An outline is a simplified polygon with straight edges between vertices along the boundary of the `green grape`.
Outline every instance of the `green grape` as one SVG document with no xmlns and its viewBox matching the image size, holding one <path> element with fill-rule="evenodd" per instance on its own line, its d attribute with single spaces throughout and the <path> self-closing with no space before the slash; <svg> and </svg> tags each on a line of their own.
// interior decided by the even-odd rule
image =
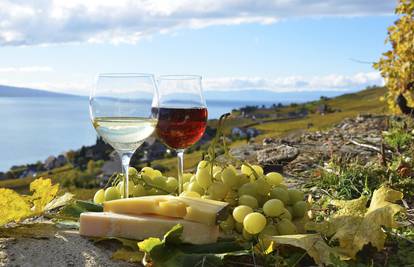
<svg viewBox="0 0 414 267">
<path fill-rule="evenodd" d="M 269 184 L 275 186 L 280 185 L 283 181 L 283 176 L 279 173 L 275 172 L 271 172 L 267 174 L 266 175 L 266 179 Z"/>
<path fill-rule="evenodd" d="M 259 233 L 263 230 L 266 225 L 267 221 L 265 216 L 258 212 L 252 212 L 254 213 L 250 213 L 244 217 L 243 224 L 245 230 L 249 233 L 254 235 Z"/>
<path fill-rule="evenodd" d="M 147 195 L 162 195 L 166 194 L 164 192 L 160 190 L 155 188 L 152 188 L 147 191 Z"/>
<path fill-rule="evenodd" d="M 293 214 L 293 207 L 291 206 L 286 206 L 286 208 L 289 212 L 291 215 Z M 292 217 L 293 217 L 294 216 L 292 216 Z"/>
<path fill-rule="evenodd" d="M 139 185 L 134 185 L 132 190 L 131 192 L 132 196 L 137 197 L 145 196 L 146 195 L 146 191 L 144 187 L 142 185 L 138 184 Z"/>
<path fill-rule="evenodd" d="M 259 208 L 258 207 L 258 202 L 256 198 L 252 196 L 248 195 L 243 195 L 239 197 L 239 202 L 238 200 L 239 205 L 245 205 L 251 207 L 253 209 Z"/>
<path fill-rule="evenodd" d="M 271 187 L 264 178 L 258 178 L 257 180 L 253 182 L 256 186 L 256 192 L 260 195 L 264 196 L 268 195 L 271 189 Z"/>
<path fill-rule="evenodd" d="M 238 185 L 239 179 L 239 178 L 233 168 L 229 167 L 224 168 L 224 169 L 221 174 L 222 182 L 231 188 L 232 188 Z"/>
<path fill-rule="evenodd" d="M 283 213 L 278 217 L 281 219 L 287 219 L 291 221 L 292 220 L 292 216 L 288 209 L 285 208 L 283 211 Z"/>
<path fill-rule="evenodd" d="M 154 169 L 152 178 L 156 177 L 160 177 L 163 176 L 161 172 L 158 170 Z"/>
<path fill-rule="evenodd" d="M 116 187 L 108 187 L 105 191 L 104 195 L 105 201 L 109 201 L 119 199 L 121 198 L 121 194 L 120 193 Z"/>
<path fill-rule="evenodd" d="M 270 197 L 273 199 L 278 199 L 282 201 L 285 205 L 288 205 L 289 203 L 289 195 L 287 190 L 281 187 L 274 187 L 270 192 Z"/>
<path fill-rule="evenodd" d="M 171 192 L 175 192 L 177 190 L 178 186 L 178 182 L 176 178 L 172 177 L 168 177 L 166 181 L 166 187 L 167 191 L 171 193 Z"/>
<path fill-rule="evenodd" d="M 249 241 L 253 239 L 254 235 L 249 233 L 244 227 L 242 231 L 242 236 L 244 240 Z"/>
<path fill-rule="evenodd" d="M 244 228 L 243 229 L 243 224 L 235 221 L 235 228 L 238 233 L 242 233 Z"/>
<path fill-rule="evenodd" d="M 203 160 L 198 163 L 197 170 L 206 168 L 207 169 L 211 168 L 210 167 L 210 162 L 206 161 L 207 160 Z"/>
<path fill-rule="evenodd" d="M 308 207 L 307 208 L 307 203 L 304 201 L 298 201 L 293 205 L 292 210 L 293 211 L 292 214 L 294 218 L 300 218 L 304 216 L 307 211 Z"/>
<path fill-rule="evenodd" d="M 264 229 L 260 232 L 259 237 L 259 239 L 263 248 L 268 248 L 272 243 L 272 241 L 266 238 L 269 236 L 275 236 L 279 235 L 279 234 L 275 225 L 273 224 L 267 224 Z"/>
<path fill-rule="evenodd" d="M 147 184 L 152 184 L 153 182 L 151 177 L 147 175 L 141 175 L 141 179 Z"/>
<path fill-rule="evenodd" d="M 185 191 L 181 193 L 180 196 L 190 197 L 199 198 L 202 196 L 198 193 L 194 191 Z"/>
<path fill-rule="evenodd" d="M 190 181 L 191 182 L 196 182 L 197 181 L 196 176 L 195 174 L 191 176 Z"/>
<path fill-rule="evenodd" d="M 212 182 L 210 172 L 211 171 L 207 168 L 199 168 L 196 173 L 196 179 L 198 184 L 205 190 L 210 186 Z"/>
<path fill-rule="evenodd" d="M 236 221 L 240 223 L 243 223 L 243 221 L 246 215 L 253 212 L 253 210 L 251 207 L 244 205 L 239 205 L 241 206 L 237 206 L 233 211 L 233 213 L 232 213 L 235 220 Z"/>
<path fill-rule="evenodd" d="M 238 202 L 237 201 L 238 194 L 234 191 L 233 190 L 229 190 L 227 194 L 224 199 L 225 202 L 229 203 L 230 206 L 236 206 Z"/>
<path fill-rule="evenodd" d="M 160 176 L 156 176 L 152 178 L 152 182 L 155 186 L 163 189 L 166 188 L 166 179 L 167 181 L 166 177 Z"/>
<path fill-rule="evenodd" d="M 221 183 L 222 179 L 221 172 L 215 172 L 213 175 L 213 179 L 217 181 L 220 181 Z"/>
<path fill-rule="evenodd" d="M 222 230 L 226 232 L 231 231 L 233 230 L 235 226 L 235 222 L 232 216 L 230 214 L 225 221 L 220 222 L 219 226 Z"/>
<path fill-rule="evenodd" d="M 259 177 L 262 176 L 263 176 L 264 172 L 262 167 L 258 165 L 252 165 L 252 167 L 255 171 Z"/>
<path fill-rule="evenodd" d="M 272 224 L 267 224 L 263 230 L 261 231 L 260 235 L 264 235 L 275 236 L 279 234 L 277 230 L 277 229 L 276 225 Z"/>
<path fill-rule="evenodd" d="M 242 174 L 244 174 L 248 176 L 249 176 L 253 173 L 252 172 L 251 168 L 244 164 L 241 165 L 241 170 Z"/>
<path fill-rule="evenodd" d="M 270 198 L 267 196 L 257 195 L 256 198 L 258 202 L 260 208 L 261 207 L 262 207 L 266 201 L 267 202 Z"/>
<path fill-rule="evenodd" d="M 238 192 L 239 196 L 244 195 L 250 195 L 255 197 L 257 194 L 257 189 L 256 184 L 249 182 L 250 183 L 243 184 L 238 190 Z"/>
<path fill-rule="evenodd" d="M 280 216 L 283 212 L 284 211 L 284 207 L 283 202 L 278 199 L 269 199 L 263 206 L 263 210 L 264 214 L 270 217 L 275 217 Z"/>
<path fill-rule="evenodd" d="M 233 170 L 234 173 L 237 173 L 237 169 L 232 165 L 230 163 L 227 167 Z"/>
<path fill-rule="evenodd" d="M 103 189 L 99 189 L 95 194 L 93 200 L 94 203 L 98 204 L 102 204 L 105 200 L 105 190 Z"/>
<path fill-rule="evenodd" d="M 263 176 L 263 172 L 264 174 L 262 167 L 258 165 L 251 165 L 251 168 L 248 166 L 244 164 L 241 167 L 241 172 L 249 177 L 251 180 L 252 181 L 256 180 L 257 177 L 254 175 L 253 171 L 255 171 L 258 176 L 259 177 Z"/>
<path fill-rule="evenodd" d="M 221 182 L 215 182 L 211 184 L 211 185 L 208 189 L 208 194 L 212 196 L 214 200 L 223 200 L 226 196 L 229 190 L 228 186 L 224 184 Z"/>
<path fill-rule="evenodd" d="M 192 173 L 183 173 L 182 180 L 183 178 L 183 183 L 188 182 L 189 182 L 191 178 L 193 175 Z"/>
<path fill-rule="evenodd" d="M 133 167 L 129 167 L 128 171 L 128 175 L 130 178 L 134 177 L 138 177 L 138 171 Z"/>
<path fill-rule="evenodd" d="M 221 172 L 222 170 L 223 169 L 219 166 L 215 165 L 213 167 L 213 173 Z"/>
<path fill-rule="evenodd" d="M 189 187 L 190 182 L 185 182 L 183 185 L 183 191 L 187 191 L 188 189 L 188 185 Z"/>
<path fill-rule="evenodd" d="M 124 181 L 120 181 L 117 185 L 116 187 L 118 191 L 121 195 L 122 198 L 124 195 Z M 134 185 L 132 181 L 129 181 L 128 186 L 128 190 L 130 196 Z"/>
<path fill-rule="evenodd" d="M 288 235 L 297 234 L 297 229 L 295 225 L 289 220 L 285 218 L 283 218 L 276 224 L 277 230 L 278 231 L 280 235 Z"/>
<path fill-rule="evenodd" d="M 242 185 L 250 182 L 250 178 L 245 174 L 242 173 L 237 175 L 239 178 L 239 182 L 238 186 L 241 187 Z"/>
<path fill-rule="evenodd" d="M 151 177 L 153 177 L 154 173 L 154 169 L 153 169 L 150 167 L 145 167 L 141 169 L 141 174 Z"/>
<path fill-rule="evenodd" d="M 187 191 L 190 191 L 197 192 L 200 196 L 204 194 L 204 190 L 203 189 L 197 182 L 197 181 L 193 182 L 190 182 L 190 183 L 187 188 Z"/>
<path fill-rule="evenodd" d="M 289 198 L 289 202 L 292 206 L 295 203 L 304 199 L 304 193 L 301 191 L 297 189 L 290 189 L 288 190 Z"/>
</svg>

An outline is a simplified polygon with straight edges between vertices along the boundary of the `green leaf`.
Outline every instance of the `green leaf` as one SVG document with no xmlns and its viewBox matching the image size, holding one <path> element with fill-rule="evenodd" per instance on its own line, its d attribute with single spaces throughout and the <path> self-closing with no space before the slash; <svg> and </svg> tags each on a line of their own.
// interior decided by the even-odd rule
<svg viewBox="0 0 414 267">
<path fill-rule="evenodd" d="M 182 233 L 183 227 L 182 225 L 177 225 L 165 234 L 163 239 L 155 238 L 150 238 L 138 243 L 140 250 L 148 254 L 153 262 L 153 266 L 174 267 L 213 266 L 223 266 L 223 260 L 228 256 L 250 255 L 249 250 L 246 250 L 236 242 L 219 242 L 211 244 L 199 245 L 182 244 L 180 237 Z"/>
<path fill-rule="evenodd" d="M 79 219 L 81 213 L 90 211 L 91 212 L 100 212 L 104 211 L 102 205 L 97 204 L 90 202 L 77 200 L 70 204 L 65 206 L 59 213 L 58 218 L 72 219 L 75 220 Z"/>
</svg>

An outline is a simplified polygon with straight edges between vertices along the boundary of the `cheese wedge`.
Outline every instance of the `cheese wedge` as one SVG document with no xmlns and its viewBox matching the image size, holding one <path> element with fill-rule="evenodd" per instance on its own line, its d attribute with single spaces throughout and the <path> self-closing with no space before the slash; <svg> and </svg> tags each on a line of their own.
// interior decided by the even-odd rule
<svg viewBox="0 0 414 267">
<path fill-rule="evenodd" d="M 159 195 L 155 196 L 148 196 L 114 200 L 105 202 L 103 204 L 105 212 L 112 212 L 122 214 L 131 214 L 136 215 L 149 214 L 172 217 L 179 218 L 190 221 L 198 222 L 208 225 L 215 225 L 220 220 L 226 220 L 228 213 L 228 203 L 224 202 L 197 198 L 166 195 Z"/>
<path fill-rule="evenodd" d="M 80 226 L 79 233 L 84 236 L 97 237 L 115 237 L 132 239 L 137 240 L 142 240 L 151 237 L 163 238 L 164 234 L 170 230 L 174 226 L 178 224 L 183 225 L 183 231 L 181 238 L 184 243 L 199 244 L 206 244 L 216 242 L 219 234 L 219 227 L 215 225 L 211 226 L 199 223 L 168 217 L 144 215 L 136 216 L 103 212 L 85 212 L 80 215 Z"/>
</svg>

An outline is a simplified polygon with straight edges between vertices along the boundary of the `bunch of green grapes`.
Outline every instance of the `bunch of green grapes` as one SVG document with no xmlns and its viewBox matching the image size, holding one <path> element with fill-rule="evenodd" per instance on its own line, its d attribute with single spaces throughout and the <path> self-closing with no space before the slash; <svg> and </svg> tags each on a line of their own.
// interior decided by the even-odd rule
<svg viewBox="0 0 414 267">
<path fill-rule="evenodd" d="M 133 197 L 137 197 L 149 195 L 155 195 L 170 194 L 176 192 L 178 186 L 178 182 L 176 178 L 172 177 L 166 177 L 158 170 L 153 169 L 149 167 L 145 167 L 139 172 L 134 168 L 130 166 L 128 175 L 129 177 L 129 182 L 128 186 L 129 191 L 129 195 Z M 96 192 L 93 201 L 99 204 L 103 203 L 104 201 L 108 201 L 123 198 L 123 189 L 124 183 L 121 178 L 117 180 L 113 185 L 105 189 L 101 189 Z"/>
<path fill-rule="evenodd" d="M 232 214 L 224 221 L 220 223 L 220 227 L 224 232 L 234 231 L 239 232 L 245 239 L 249 239 L 256 235 L 285 235 L 298 233 L 297 224 L 306 216 L 308 209 L 308 203 L 304 201 L 304 193 L 296 189 L 288 189 L 284 183 L 284 179 L 282 175 L 276 172 L 272 172 L 265 174 L 261 166 L 257 165 L 242 165 L 238 171 L 233 165 L 228 165 L 224 167 L 217 166 L 213 166 L 207 161 L 201 161 L 198 165 L 195 174 L 188 173 L 184 174 L 184 191 L 181 195 L 229 202 L 233 209 Z"/>
</svg>

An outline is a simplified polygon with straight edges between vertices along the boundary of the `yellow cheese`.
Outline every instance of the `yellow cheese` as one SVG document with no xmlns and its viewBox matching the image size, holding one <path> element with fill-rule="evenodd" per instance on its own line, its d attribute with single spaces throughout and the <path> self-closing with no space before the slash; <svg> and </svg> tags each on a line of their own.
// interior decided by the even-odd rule
<svg viewBox="0 0 414 267">
<path fill-rule="evenodd" d="M 138 240 L 142 240 L 151 237 L 155 237 L 162 238 L 166 232 L 170 230 L 174 226 L 178 224 L 183 225 L 183 231 L 181 238 L 184 243 L 199 244 L 206 244 L 216 242 L 219 234 L 219 229 L 217 225 L 211 226 L 203 224 L 170 217 L 166 217 L 146 215 L 135 216 L 129 215 L 104 212 L 86 212 L 81 214 L 80 219 L 80 227 L 79 231 L 81 235 L 93 237 L 117 237 Z"/>
<path fill-rule="evenodd" d="M 131 214 L 135 215 L 150 214 L 172 217 L 179 218 L 186 220 L 193 221 L 209 225 L 215 225 L 217 221 L 226 219 L 227 215 L 227 209 L 228 203 L 224 202 L 188 197 L 165 195 L 161 195 L 157 196 L 148 196 L 108 201 L 103 203 L 105 212 L 112 212 L 122 214 Z"/>
</svg>

